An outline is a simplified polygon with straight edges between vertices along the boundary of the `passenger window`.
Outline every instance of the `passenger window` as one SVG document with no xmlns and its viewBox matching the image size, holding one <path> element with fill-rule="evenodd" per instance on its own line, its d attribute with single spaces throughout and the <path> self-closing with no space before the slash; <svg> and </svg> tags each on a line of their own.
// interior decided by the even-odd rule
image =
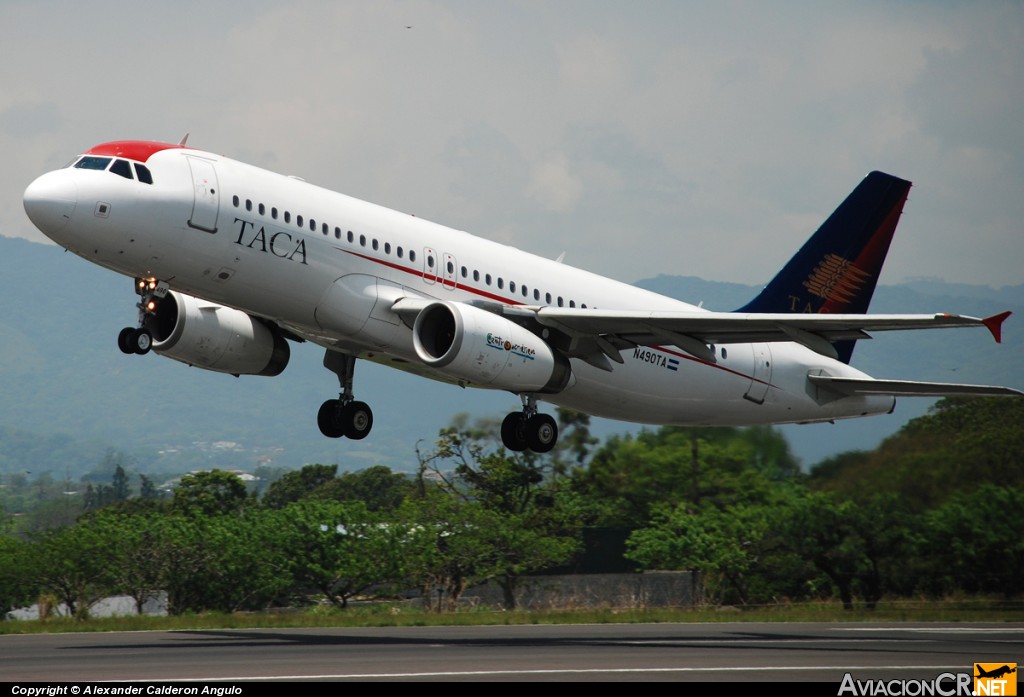
<svg viewBox="0 0 1024 697">
<path fill-rule="evenodd" d="M 575 308 L 575 302 L 574 300 L 570 300 L 569 303 L 569 307 L 571 308 Z"/>
<path fill-rule="evenodd" d="M 304 220 L 302 215 L 297 215 L 296 218 L 296 223 L 298 227 L 302 227 L 303 225 L 303 220 Z"/>
<path fill-rule="evenodd" d="M 334 232 L 336 239 L 341 239 L 341 231 L 339 227 L 335 227 Z"/>
<path fill-rule="evenodd" d="M 354 240 L 354 235 L 353 233 L 350 229 L 347 233 L 347 241 L 351 244 Z"/>
<path fill-rule="evenodd" d="M 485 278 L 485 285 L 490 286 L 492 281 L 491 280 L 491 275 L 486 273 Z"/>
<path fill-rule="evenodd" d="M 291 217 L 291 215 L 289 211 L 285 211 L 284 214 L 284 222 L 286 223 L 290 223 Z"/>
<path fill-rule="evenodd" d="M 246 211 L 251 212 L 252 210 L 252 204 L 251 200 L 247 199 L 245 202 L 245 207 Z"/>
<path fill-rule="evenodd" d="M 509 288 L 510 292 L 514 293 L 515 291 L 516 285 L 514 281 L 510 281 L 509 284 Z M 500 279 L 499 281 L 499 288 L 500 286 Z"/>
<path fill-rule="evenodd" d="M 260 203 L 259 205 L 258 203 L 258 212 L 261 216 L 265 215 L 265 208 L 264 204 Z"/>
<path fill-rule="evenodd" d="M 365 247 L 366 245 L 366 239 L 365 235 L 360 235 L 359 240 L 359 242 L 360 246 Z"/>
<path fill-rule="evenodd" d="M 496 284 L 499 289 L 502 289 L 504 284 L 502 277 L 498 277 L 497 280 L 497 284 Z"/>
<path fill-rule="evenodd" d="M 403 256 L 403 248 L 399 245 L 396 249 L 396 254 L 398 258 L 402 258 Z"/>
<path fill-rule="evenodd" d="M 315 220 L 311 218 L 310 220 L 309 218 L 309 226 L 311 231 L 315 232 L 316 230 L 316 225 Z"/>
<path fill-rule="evenodd" d="M 326 223 L 322 223 L 322 234 L 327 235 L 329 235 L 329 227 Z"/>
<path fill-rule="evenodd" d="M 416 260 L 416 253 L 414 250 L 410 250 L 409 255 L 409 261 L 411 262 L 415 262 Z"/>
<path fill-rule="evenodd" d="M 136 178 L 142 183 L 149 184 L 154 184 L 150 170 L 144 165 L 135 163 Z"/>
<path fill-rule="evenodd" d="M 478 283 L 480 279 L 480 275 L 478 270 L 474 270 L 473 273 L 473 280 Z"/>
<path fill-rule="evenodd" d="M 461 267 L 461 275 L 464 279 L 468 277 L 468 272 L 467 268 L 465 266 Z"/>
<path fill-rule="evenodd" d="M 558 296 L 557 299 L 557 306 L 559 307 L 563 307 L 563 298 L 560 296 Z"/>
<path fill-rule="evenodd" d="M 378 239 L 374 238 L 371 245 L 373 250 L 377 251 L 379 247 Z"/>
<path fill-rule="evenodd" d="M 240 200 L 238 196 L 236 194 L 232 199 L 233 206 L 237 208 L 240 204 Z"/>
<path fill-rule="evenodd" d="M 278 211 L 276 207 L 272 207 L 271 210 L 271 215 L 272 219 L 276 220 L 278 217 Z"/>
<path fill-rule="evenodd" d="M 391 253 L 391 247 L 390 243 L 385 243 L 384 248 L 385 254 L 390 255 Z"/>
<path fill-rule="evenodd" d="M 114 162 L 110 169 L 111 172 L 128 179 L 134 179 L 131 168 L 130 163 L 125 160 L 117 159 Z"/>
</svg>

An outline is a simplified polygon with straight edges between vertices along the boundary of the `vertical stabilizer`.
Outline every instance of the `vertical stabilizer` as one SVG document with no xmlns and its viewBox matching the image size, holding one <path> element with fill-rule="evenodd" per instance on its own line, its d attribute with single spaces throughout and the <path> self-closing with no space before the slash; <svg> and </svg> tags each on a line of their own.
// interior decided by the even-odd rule
<svg viewBox="0 0 1024 697">
<path fill-rule="evenodd" d="M 736 312 L 757 313 L 806 313 L 863 314 L 867 312 L 885 258 L 911 186 L 911 182 L 876 171 L 869 174 L 840 205 L 759 295 Z M 840 359 L 849 364 L 855 342 L 851 340 L 834 344 Z"/>
</svg>

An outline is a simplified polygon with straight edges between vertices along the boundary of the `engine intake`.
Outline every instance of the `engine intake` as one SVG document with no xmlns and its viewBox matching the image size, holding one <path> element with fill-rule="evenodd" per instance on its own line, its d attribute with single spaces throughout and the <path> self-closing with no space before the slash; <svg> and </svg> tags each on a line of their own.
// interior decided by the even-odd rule
<svg viewBox="0 0 1024 697">
<path fill-rule="evenodd" d="M 291 354 L 288 343 L 275 328 L 241 311 L 170 290 L 165 297 L 159 300 L 153 314 L 148 317 L 145 324 L 153 336 L 153 350 L 161 355 L 201 368 L 222 373 L 270 376 L 279 375 L 287 365 Z"/>
<path fill-rule="evenodd" d="M 554 350 L 537 335 L 499 315 L 464 303 L 440 301 L 429 305 L 418 314 L 413 327 L 414 350 L 425 364 L 457 378 L 483 386 L 506 389 L 517 392 L 558 393 L 565 388 L 571 376 L 571 368 L 567 358 Z"/>
</svg>

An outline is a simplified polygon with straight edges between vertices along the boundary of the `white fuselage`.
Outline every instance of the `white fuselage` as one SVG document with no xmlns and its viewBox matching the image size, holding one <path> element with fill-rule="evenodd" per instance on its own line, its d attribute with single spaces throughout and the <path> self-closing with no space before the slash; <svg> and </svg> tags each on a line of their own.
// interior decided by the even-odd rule
<svg viewBox="0 0 1024 697">
<path fill-rule="evenodd" d="M 33 186 L 52 189 L 66 200 L 63 217 L 42 230 L 61 245 L 91 261 L 131 277 L 153 277 L 167 282 L 170 288 L 271 320 L 294 334 L 321 345 L 442 380 L 453 379 L 422 364 L 414 350 L 412 331 L 390 307 L 399 298 L 430 298 L 449 301 L 637 310 L 696 311 L 694 306 L 412 216 L 203 151 L 171 147 L 155 153 L 146 162 L 155 183 L 146 184 L 102 171 L 68 168 L 45 174 Z M 794 342 L 716 345 L 714 364 L 672 346 L 643 346 L 621 352 L 624 362 L 607 371 L 572 358 L 572 376 L 565 390 L 542 397 L 555 404 L 614 419 L 655 424 L 736 425 L 818 421 L 889 412 L 895 400 L 887 395 L 821 398 L 806 380 L 809 372 L 865 378 L 862 373 Z"/>
</svg>

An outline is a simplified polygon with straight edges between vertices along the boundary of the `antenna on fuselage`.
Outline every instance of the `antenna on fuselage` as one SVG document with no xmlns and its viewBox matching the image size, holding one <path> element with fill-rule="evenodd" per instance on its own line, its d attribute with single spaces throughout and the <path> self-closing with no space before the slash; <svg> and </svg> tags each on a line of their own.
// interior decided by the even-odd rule
<svg viewBox="0 0 1024 697">
<path fill-rule="evenodd" d="M 178 144 L 180 146 L 185 146 L 187 142 L 188 138 L 190 134 L 188 131 L 181 139 Z"/>
</svg>

